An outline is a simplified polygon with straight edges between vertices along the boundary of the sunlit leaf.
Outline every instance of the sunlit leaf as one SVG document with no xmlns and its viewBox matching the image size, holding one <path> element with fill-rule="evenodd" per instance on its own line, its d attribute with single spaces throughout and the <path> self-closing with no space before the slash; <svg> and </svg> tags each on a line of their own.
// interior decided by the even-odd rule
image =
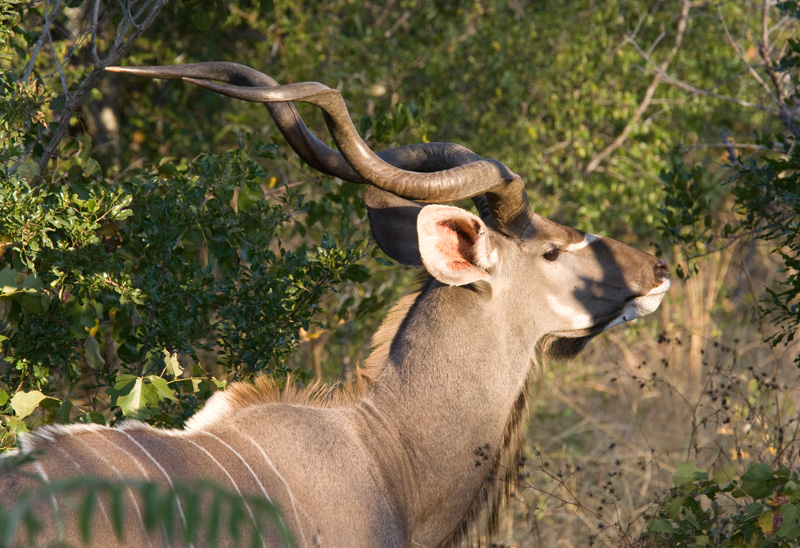
<svg viewBox="0 0 800 548">
<path fill-rule="evenodd" d="M 38 390 L 34 390 L 29 392 L 16 392 L 11 399 L 11 406 L 19 418 L 24 418 L 30 415 L 40 404 L 47 396 Z"/>
<path fill-rule="evenodd" d="M 166 368 L 166 375 L 173 377 L 178 377 L 182 375 L 183 369 L 180 365 L 177 354 L 175 353 L 171 353 L 165 349 L 163 350 Z"/>
<path fill-rule="evenodd" d="M 100 352 L 99 344 L 93 335 L 88 335 L 84 344 L 85 357 L 87 365 L 93 369 L 98 370 L 106 363 Z"/>
</svg>

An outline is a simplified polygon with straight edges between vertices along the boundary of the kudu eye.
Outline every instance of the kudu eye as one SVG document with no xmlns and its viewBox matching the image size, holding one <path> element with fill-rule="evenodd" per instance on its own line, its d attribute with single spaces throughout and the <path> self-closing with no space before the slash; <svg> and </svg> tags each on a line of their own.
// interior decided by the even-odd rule
<svg viewBox="0 0 800 548">
<path fill-rule="evenodd" d="M 559 248 L 555 248 L 550 250 L 543 255 L 543 258 L 549 262 L 553 262 L 556 261 L 559 256 L 560 252 Z"/>
</svg>

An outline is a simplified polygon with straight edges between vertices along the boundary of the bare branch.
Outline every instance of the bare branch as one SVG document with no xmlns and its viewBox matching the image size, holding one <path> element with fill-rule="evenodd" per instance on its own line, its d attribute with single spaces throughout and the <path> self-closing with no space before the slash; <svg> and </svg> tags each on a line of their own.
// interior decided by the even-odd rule
<svg viewBox="0 0 800 548">
<path fill-rule="evenodd" d="M 653 70 L 657 72 L 663 81 L 693 94 L 705 96 L 733 103 L 746 108 L 751 108 L 772 114 L 776 114 L 774 111 L 758 104 L 702 89 L 693 86 L 675 78 L 663 71 L 647 55 L 634 41 L 630 41 Z"/>
<path fill-rule="evenodd" d="M 686 148 L 692 149 L 693 148 L 721 148 L 748 149 L 765 150 L 769 150 L 769 148 L 761 145 L 746 143 L 737 144 L 732 142 L 724 142 L 722 143 L 701 143 L 690 145 Z"/>
<path fill-rule="evenodd" d="M 787 104 L 785 94 L 781 82 L 781 78 L 774 66 L 771 56 L 772 47 L 770 46 L 769 33 L 769 0 L 763 0 L 762 4 L 761 33 L 761 44 L 759 50 L 761 56 L 764 62 L 766 71 L 771 80 L 774 90 L 774 96 L 777 101 L 779 109 L 779 117 L 785 128 L 789 131 L 796 137 L 800 138 L 800 126 L 794 118 Z"/>
<path fill-rule="evenodd" d="M 66 76 L 62 68 L 62 65 L 59 61 L 52 39 L 52 35 L 50 32 L 49 27 L 46 31 L 47 38 L 53 58 L 54 63 L 61 82 L 64 94 L 67 95 L 69 94 L 69 87 L 66 80 Z"/>
<path fill-rule="evenodd" d="M 105 56 L 101 57 L 97 49 L 97 35 L 100 31 L 99 24 L 100 1 L 93 2 L 90 31 L 90 49 L 94 65 L 91 72 L 80 83 L 77 89 L 70 92 L 62 66 L 54 48 L 50 46 L 55 66 L 61 79 L 66 101 L 57 126 L 54 130 L 39 162 L 40 173 L 44 173 L 49 162 L 53 158 L 69 128 L 69 121 L 74 113 L 81 108 L 107 66 L 117 64 L 133 45 L 141 33 L 148 28 L 168 0 L 145 0 L 135 15 L 131 14 L 128 2 L 119 1 L 118 5 L 122 14 L 114 39 Z M 57 0 L 56 4 L 43 23 L 41 42 L 50 40 L 50 30 L 56 18 L 63 10 L 61 0 Z M 138 22 L 132 19 L 143 15 L 144 19 Z M 28 63 L 31 71 L 33 70 L 33 57 Z M 69 52 L 65 58 L 73 53 Z"/>
<path fill-rule="evenodd" d="M 748 71 L 751 75 L 759 84 L 777 103 L 778 99 L 767 84 L 749 62 L 745 58 L 743 49 L 737 43 L 731 35 L 720 8 L 718 7 L 717 11 L 718 17 L 721 23 L 727 39 L 732 48 L 738 55 L 742 63 L 746 66 Z"/>
<path fill-rule="evenodd" d="M 43 31 L 33 49 L 29 60 L 20 78 L 23 82 L 31 76 L 36 60 L 41 49 L 49 38 L 50 35 L 49 30 L 52 25 L 55 18 L 61 11 L 61 4 L 62 0 L 56 0 L 56 5 L 48 12 L 49 2 L 47 3 L 45 8 L 46 12 L 45 20 L 43 24 Z"/>
<path fill-rule="evenodd" d="M 93 62 L 96 64 L 100 64 L 100 59 L 97 48 L 97 42 L 98 22 L 101 0 L 95 0 L 92 9 L 91 27 L 90 31 L 91 35 L 91 54 Z"/>
<path fill-rule="evenodd" d="M 774 69 L 770 54 L 771 48 L 769 39 L 768 18 L 769 0 L 763 0 L 762 5 L 761 32 L 761 44 L 759 50 L 761 56 L 765 64 L 766 70 L 772 81 L 775 92 L 775 97 L 779 104 L 785 105 L 785 98 L 781 88 L 779 77 Z"/>
<path fill-rule="evenodd" d="M 690 7 L 689 0 L 683 0 L 674 43 L 672 48 L 667 55 L 657 67 L 658 68 L 641 101 L 631 118 L 618 136 L 607 146 L 592 158 L 586 165 L 582 171 L 582 175 L 585 176 L 595 171 L 600 164 L 609 156 L 624 144 L 633 129 L 638 126 L 642 117 L 651 104 L 655 91 L 661 82 L 666 71 L 679 50 L 683 40 L 687 26 Z M 649 54 L 645 58 L 650 59 Z"/>
</svg>

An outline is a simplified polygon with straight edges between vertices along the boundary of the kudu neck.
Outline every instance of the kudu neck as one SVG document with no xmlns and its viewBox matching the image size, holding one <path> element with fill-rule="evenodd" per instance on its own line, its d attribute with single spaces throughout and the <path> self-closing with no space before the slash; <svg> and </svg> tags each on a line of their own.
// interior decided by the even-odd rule
<svg viewBox="0 0 800 548">
<path fill-rule="evenodd" d="M 416 297 L 394 333 L 377 348 L 371 359 L 384 360 L 371 400 L 384 417 L 394 425 L 406 448 L 415 485 L 410 486 L 417 498 L 412 527 L 418 532 L 414 539 L 425 545 L 438 545 L 443 539 L 429 538 L 426 531 L 441 530 L 445 523 L 455 528 L 467 512 L 493 468 L 510 416 L 527 377 L 532 344 L 511 335 L 519 332 L 519 326 L 510 325 L 506 307 L 487 288 L 450 287 L 432 283 Z"/>
</svg>

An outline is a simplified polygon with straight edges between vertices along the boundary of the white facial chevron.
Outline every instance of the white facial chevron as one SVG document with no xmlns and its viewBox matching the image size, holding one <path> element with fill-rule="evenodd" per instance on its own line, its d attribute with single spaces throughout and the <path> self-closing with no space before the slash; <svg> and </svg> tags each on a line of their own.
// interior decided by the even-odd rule
<svg viewBox="0 0 800 548">
<path fill-rule="evenodd" d="M 584 237 L 584 241 L 566 246 L 562 250 L 566 252 L 574 252 L 579 250 L 591 244 L 599 239 L 600 237 L 593 234 L 586 233 Z"/>
</svg>

